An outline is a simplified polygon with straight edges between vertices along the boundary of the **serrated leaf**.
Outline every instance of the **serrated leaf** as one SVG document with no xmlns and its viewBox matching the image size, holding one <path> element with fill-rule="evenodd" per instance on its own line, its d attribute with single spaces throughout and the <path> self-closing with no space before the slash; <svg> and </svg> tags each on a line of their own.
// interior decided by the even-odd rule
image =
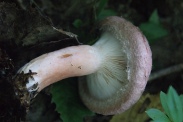
<svg viewBox="0 0 183 122">
<path fill-rule="evenodd" d="M 167 99 L 168 99 L 166 94 L 165 93 L 161 91 L 160 94 L 160 100 L 163 108 L 165 112 L 169 117 L 170 115 L 170 111 L 167 104 Z"/>
<path fill-rule="evenodd" d="M 63 121 L 64 122 L 83 122 L 83 118 L 86 116 L 90 116 L 95 114 L 94 113 L 87 109 L 82 103 L 79 96 L 78 91 L 76 79 L 72 78 L 71 78 L 59 82 L 53 85 L 51 89 L 52 99 L 52 103 L 53 101 L 56 105 L 56 110 L 59 114 L 60 112 L 60 117 Z"/>
<path fill-rule="evenodd" d="M 160 110 L 156 109 L 150 109 L 146 111 L 146 112 L 150 118 L 151 118 L 156 122 L 170 122 L 169 118 L 162 112 Z"/>
<path fill-rule="evenodd" d="M 172 86 L 170 86 L 167 94 L 168 99 L 167 104 L 170 111 L 170 118 L 175 122 L 182 122 L 183 118 L 182 113 L 183 115 L 182 106 L 181 100 L 179 96 L 175 90 Z"/>
<path fill-rule="evenodd" d="M 176 118 L 177 122 L 183 122 L 183 115 L 182 117 L 183 113 L 183 109 L 181 108 L 183 108 L 183 104 L 181 100 L 181 98 L 173 87 L 169 87 L 172 89 L 174 99 L 173 99 L 175 104 L 175 108 L 177 112 L 177 114 Z M 174 114 L 175 114 L 175 113 L 174 112 Z"/>
</svg>

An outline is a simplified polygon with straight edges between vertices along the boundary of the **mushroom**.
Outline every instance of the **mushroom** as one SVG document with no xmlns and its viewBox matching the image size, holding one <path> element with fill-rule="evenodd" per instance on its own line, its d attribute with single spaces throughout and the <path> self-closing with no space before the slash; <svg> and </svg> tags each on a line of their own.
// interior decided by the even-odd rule
<svg viewBox="0 0 183 122">
<path fill-rule="evenodd" d="M 28 78 L 28 82 L 26 84 L 26 88 L 30 93 L 35 92 L 39 92 L 46 87 L 56 82 L 69 77 L 83 76 L 79 78 L 79 93 L 82 100 L 87 107 L 91 110 L 97 113 L 105 115 L 110 115 L 120 113 L 126 110 L 136 102 L 140 97 L 145 87 L 150 74 L 152 64 L 151 51 L 147 41 L 145 37 L 137 27 L 132 24 L 121 17 L 112 16 L 106 18 L 100 23 L 99 30 L 101 30 L 102 34 L 99 40 L 92 46 L 86 45 L 73 46 L 62 49 L 42 55 L 34 59 L 21 68 L 17 73 L 25 72 L 23 73 L 35 72 L 32 77 Z"/>
</svg>

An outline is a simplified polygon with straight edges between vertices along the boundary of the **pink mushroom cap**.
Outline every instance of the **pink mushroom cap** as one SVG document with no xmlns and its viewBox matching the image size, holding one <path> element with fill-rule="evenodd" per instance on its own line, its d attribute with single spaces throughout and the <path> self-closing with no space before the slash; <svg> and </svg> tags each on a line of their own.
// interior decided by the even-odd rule
<svg viewBox="0 0 183 122">
<path fill-rule="evenodd" d="M 93 46 L 100 50 L 100 54 L 103 58 L 103 62 L 98 71 L 89 75 L 81 77 L 79 83 L 79 92 L 82 100 L 87 107 L 93 111 L 97 113 L 105 115 L 109 115 L 121 113 L 130 108 L 134 104 L 138 101 L 144 90 L 151 71 L 152 63 L 152 56 L 150 48 L 146 38 L 139 29 L 139 28 L 134 25 L 123 18 L 114 16 L 112 16 L 103 20 L 100 24 L 99 29 L 101 30 L 102 34 L 101 38 L 96 42 Z"/>
</svg>

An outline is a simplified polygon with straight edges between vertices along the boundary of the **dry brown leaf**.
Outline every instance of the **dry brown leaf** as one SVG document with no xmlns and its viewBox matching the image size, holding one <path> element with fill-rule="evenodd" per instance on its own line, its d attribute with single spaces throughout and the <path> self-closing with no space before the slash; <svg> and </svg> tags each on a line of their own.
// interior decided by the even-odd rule
<svg viewBox="0 0 183 122">
<path fill-rule="evenodd" d="M 111 122 L 147 122 L 147 121 L 149 118 L 145 112 L 147 110 L 151 108 L 156 108 L 160 110 L 163 110 L 161 105 L 160 100 L 159 94 L 154 95 L 148 94 L 144 94 L 146 95 L 142 95 L 142 96 L 138 102 L 132 107 L 128 110 L 123 113 L 116 115 L 114 115 L 110 121 Z"/>
</svg>

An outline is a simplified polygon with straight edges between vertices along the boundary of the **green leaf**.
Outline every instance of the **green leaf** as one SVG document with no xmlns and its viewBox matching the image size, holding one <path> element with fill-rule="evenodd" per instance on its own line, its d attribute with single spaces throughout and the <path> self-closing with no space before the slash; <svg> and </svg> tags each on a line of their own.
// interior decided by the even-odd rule
<svg viewBox="0 0 183 122">
<path fill-rule="evenodd" d="M 101 15 L 101 13 L 104 9 L 108 2 L 108 0 L 100 0 L 98 4 L 99 4 L 97 8 L 97 17 L 100 13 Z"/>
<path fill-rule="evenodd" d="M 98 21 L 103 19 L 109 16 L 113 16 L 117 15 L 117 11 L 116 13 L 115 11 L 111 9 L 108 9 L 101 11 L 99 15 L 98 14 L 97 19 Z"/>
<path fill-rule="evenodd" d="M 80 28 L 81 27 L 83 23 L 81 19 L 76 19 L 76 21 L 75 19 L 73 23 L 72 23 L 75 28 Z"/>
<path fill-rule="evenodd" d="M 181 102 L 183 105 L 183 93 L 182 95 L 180 95 Z M 183 110 L 183 106 L 182 104 L 182 108 Z"/>
<path fill-rule="evenodd" d="M 168 99 L 166 94 L 165 93 L 161 91 L 160 94 L 160 100 L 163 108 L 165 112 L 168 116 L 170 116 L 170 112 L 169 108 L 167 104 L 167 99 Z"/>
<path fill-rule="evenodd" d="M 154 10 L 149 19 L 149 22 L 156 24 L 160 24 L 159 20 L 159 16 L 158 15 L 157 10 Z"/>
<path fill-rule="evenodd" d="M 180 96 L 180 97 L 182 105 L 182 112 L 183 110 L 183 94 L 181 95 Z"/>
<path fill-rule="evenodd" d="M 160 110 L 156 109 L 150 109 L 146 111 L 146 112 L 150 118 L 151 118 L 156 122 L 170 122 L 169 118 L 162 112 Z"/>
<path fill-rule="evenodd" d="M 109 16 L 113 16 L 117 15 L 117 12 L 112 9 L 107 9 L 105 8 L 108 3 L 108 0 L 99 0 L 99 1 L 96 6 L 96 19 L 95 17 L 96 21 L 99 21 Z"/>
<path fill-rule="evenodd" d="M 179 96 L 175 90 L 172 86 L 170 86 L 167 94 L 167 99 L 168 97 L 167 104 L 170 111 L 170 115 L 169 117 L 175 122 L 182 122 L 183 120 L 183 115 L 182 117 L 183 113 L 181 100 Z"/>
<path fill-rule="evenodd" d="M 63 121 L 64 122 L 83 122 L 83 118 L 86 116 L 90 116 L 95 114 L 94 113 L 87 109 L 82 103 L 79 96 L 78 92 L 77 83 L 76 79 L 72 78 L 68 79 L 58 82 L 52 86 L 51 90 L 52 98 L 52 103 L 53 101 L 56 105 L 56 110 L 59 114 L 60 112 L 60 117 Z"/>
<path fill-rule="evenodd" d="M 139 27 L 143 32 L 147 38 L 150 42 L 154 42 L 153 41 L 165 36 L 168 34 L 168 31 L 165 29 L 160 25 L 150 22 L 145 22 L 147 23 L 142 23 Z"/>
<path fill-rule="evenodd" d="M 140 24 L 139 28 L 141 29 L 149 41 L 150 42 L 152 42 L 158 39 L 167 35 L 168 35 L 168 31 L 163 27 L 162 26 L 160 23 L 159 18 L 157 11 L 158 10 L 154 10 L 149 19 L 149 21 L 144 23 Z"/>
</svg>

